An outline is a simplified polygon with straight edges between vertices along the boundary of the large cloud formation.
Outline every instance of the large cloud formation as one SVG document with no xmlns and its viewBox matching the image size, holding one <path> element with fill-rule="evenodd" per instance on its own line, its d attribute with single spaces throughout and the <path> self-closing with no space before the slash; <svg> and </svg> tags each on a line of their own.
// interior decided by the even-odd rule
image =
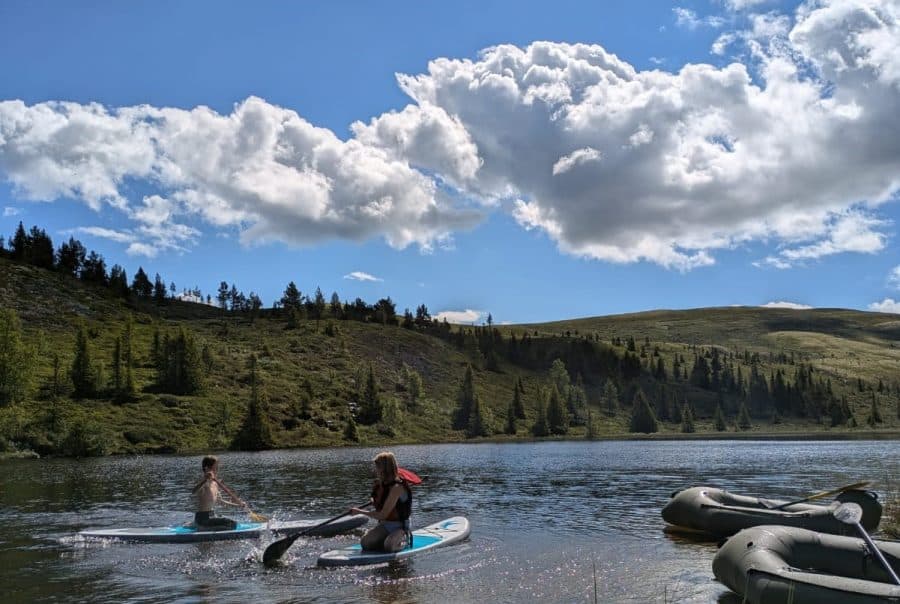
<svg viewBox="0 0 900 604">
<path fill-rule="evenodd" d="M 202 107 L 189 111 L 141 106 L 112 111 L 95 105 L 48 103 L 28 107 L 17 100 L 0 104 L 0 169 L 25 195 L 39 200 L 74 195 L 96 207 L 107 202 L 141 219 L 122 193 L 126 177 L 157 181 L 178 213 L 198 214 L 214 225 L 242 224 L 244 239 L 311 243 L 327 238 L 362 239 L 382 235 L 392 246 L 431 246 L 477 220 L 472 211 L 459 206 L 460 198 L 509 211 L 524 228 L 543 230 L 567 253 L 614 262 L 649 261 L 681 270 L 714 263 L 714 251 L 756 239 L 776 243 L 779 250 L 765 262 L 782 267 L 845 251 L 874 253 L 886 245 L 877 206 L 893 198 L 900 184 L 900 8 L 899 0 L 829 1 L 804 3 L 791 18 L 748 15 L 749 29 L 717 40 L 717 53 L 737 44 L 740 59 L 722 67 L 692 63 L 674 73 L 639 70 L 598 46 L 536 42 L 524 48 L 506 45 L 485 49 L 476 60 L 436 58 L 422 75 L 398 75 L 399 84 L 413 101 L 407 108 L 352 125 L 354 136 L 345 142 L 290 111 L 251 97 L 226 116 Z"/>
</svg>

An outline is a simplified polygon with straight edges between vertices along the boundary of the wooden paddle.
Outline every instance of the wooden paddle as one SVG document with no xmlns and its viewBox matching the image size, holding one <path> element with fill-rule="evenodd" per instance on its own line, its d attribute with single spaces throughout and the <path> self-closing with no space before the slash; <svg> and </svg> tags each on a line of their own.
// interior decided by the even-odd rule
<svg viewBox="0 0 900 604">
<path fill-rule="evenodd" d="M 269 521 L 268 517 L 253 511 L 246 502 L 241 499 L 234 491 L 217 478 L 212 478 L 216 483 L 225 490 L 228 495 L 234 499 L 236 503 L 242 504 L 246 510 L 251 520 L 258 523 L 265 523 Z"/>
<path fill-rule="evenodd" d="M 351 514 L 352 512 L 348 510 L 323 522 L 273 542 L 266 548 L 263 554 L 263 562 L 265 566 L 270 566 L 276 563 L 280 559 L 299 537 L 310 533 L 328 524 Z M 367 503 L 357 507 L 365 507 L 371 504 Z"/>
<path fill-rule="evenodd" d="M 820 492 L 798 500 L 792 501 L 776 506 L 770 509 L 779 510 L 797 504 L 834 495 L 845 491 L 861 489 L 865 487 L 871 483 L 871 481 L 862 481 L 850 484 L 832 490 Z"/>
</svg>

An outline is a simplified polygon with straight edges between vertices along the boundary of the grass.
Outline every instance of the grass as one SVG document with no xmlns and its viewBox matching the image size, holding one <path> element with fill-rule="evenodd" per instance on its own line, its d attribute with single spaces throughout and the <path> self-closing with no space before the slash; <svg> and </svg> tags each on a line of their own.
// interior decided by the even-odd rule
<svg viewBox="0 0 900 604">
<path fill-rule="evenodd" d="M 111 453 L 169 452 L 226 448 L 242 421 L 249 400 L 248 357 L 257 355 L 277 447 L 344 445 L 343 428 L 370 363 L 381 387 L 382 400 L 395 400 L 401 411 L 397 422 L 387 431 L 384 426 L 359 426 L 360 445 L 464 441 L 464 434 L 449 428 L 468 354 L 443 340 L 394 326 L 338 321 L 338 334 L 326 335 L 324 322 L 302 321 L 297 329 L 285 329 L 285 321 L 264 316 L 252 322 L 247 317 L 226 316 L 218 309 L 179 302 L 160 307 L 128 303 L 78 281 L 0 258 L 0 305 L 16 309 L 23 323 L 26 339 L 38 351 L 34 387 L 28 401 L 13 408 L 0 409 L 0 434 L 42 424 L 53 405 L 66 423 L 90 422 Z M 614 337 L 634 337 L 639 348 L 647 337 L 670 369 L 676 354 L 693 359 L 693 344 L 742 353 L 744 349 L 763 354 L 762 370 L 767 374 L 778 367 L 792 373 L 795 366 L 768 361 L 766 355 L 785 352 L 812 364 L 848 397 L 851 408 L 863 427 L 872 392 L 856 392 L 857 377 L 872 385 L 880 379 L 895 387 L 893 396 L 878 395 L 886 422 L 875 429 L 845 429 L 788 417 L 779 425 L 756 421 L 751 431 L 737 432 L 730 420 L 727 432 L 712 429 L 715 394 L 684 387 L 697 409 L 696 433 L 682 436 L 679 421 L 660 425 L 660 432 L 647 438 L 897 437 L 900 421 L 896 409 L 896 383 L 900 374 L 900 322 L 893 315 L 840 310 L 789 311 L 783 309 L 727 308 L 659 311 L 500 328 L 518 336 L 525 332 L 577 338 L 588 334 L 608 342 Z M 135 379 L 141 390 L 135 402 L 116 404 L 111 400 L 72 401 L 67 395 L 54 404 L 46 386 L 52 380 L 52 355 L 59 354 L 61 367 L 67 369 L 73 360 L 74 336 L 78 321 L 86 322 L 95 359 L 109 366 L 115 339 L 129 318 L 134 322 Z M 173 332 L 183 326 L 209 346 L 213 359 L 205 387 L 197 396 L 176 396 L 153 391 L 154 371 L 149 356 L 155 330 Z M 499 372 L 475 370 L 476 390 L 499 432 L 518 376 L 525 384 L 526 419 L 518 421 L 519 435 L 495 435 L 492 440 L 529 439 L 537 392 L 547 381 L 547 372 L 533 371 L 501 361 Z M 600 438 L 628 437 L 628 405 L 607 416 L 599 405 L 602 380 L 589 381 L 585 386 Z M 421 375 L 424 384 L 424 400 L 415 408 L 408 408 L 402 384 L 402 367 L 409 366 Z M 306 396 L 306 382 L 312 394 L 309 419 L 296 419 Z M 584 438 L 585 427 L 573 427 L 567 438 Z M 738 359 L 746 377 L 750 368 Z"/>
</svg>

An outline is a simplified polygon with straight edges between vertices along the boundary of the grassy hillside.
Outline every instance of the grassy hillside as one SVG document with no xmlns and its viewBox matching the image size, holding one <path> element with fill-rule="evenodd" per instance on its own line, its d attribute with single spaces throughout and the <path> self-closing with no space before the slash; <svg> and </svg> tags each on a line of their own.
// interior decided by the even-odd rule
<svg viewBox="0 0 900 604">
<path fill-rule="evenodd" d="M 32 383 L 26 401 L 0 409 L 0 444 L 8 449 L 28 447 L 48 451 L 72 433 L 108 453 L 190 451 L 227 448 L 245 417 L 250 397 L 248 360 L 256 354 L 275 445 L 285 447 L 348 444 L 343 431 L 358 405 L 369 367 L 373 368 L 383 401 L 396 401 L 397 418 L 388 425 L 358 426 L 360 444 L 462 440 L 465 433 L 451 429 L 451 418 L 466 365 L 475 363 L 475 388 L 495 432 L 501 432 L 517 378 L 523 379 L 526 418 L 518 422 L 518 435 L 497 438 L 529 438 L 539 390 L 548 383 L 550 361 L 559 356 L 570 362 L 576 342 L 590 342 L 591 348 L 623 355 L 626 349 L 611 344 L 614 338 L 635 338 L 645 369 L 638 378 L 617 382 L 620 398 L 615 413 L 607 413 L 602 394 L 606 376 L 590 364 L 569 368 L 573 380 L 581 373 L 597 436 L 627 435 L 631 397 L 639 386 L 649 394 L 663 390 L 694 407 L 698 432 L 711 431 L 717 394 L 685 383 L 656 381 L 649 375 L 655 358 L 662 358 L 669 368 L 677 356 L 690 357 L 712 346 L 734 354 L 734 365 L 751 370 L 740 355 L 760 352 L 759 369 L 765 376 L 778 367 L 792 373 L 800 362 L 814 366 L 818 377 L 827 378 L 859 419 L 860 428 L 832 427 L 821 419 L 795 417 L 774 425 L 757 416 L 749 433 L 819 433 L 824 430 L 892 433 L 900 427 L 897 404 L 900 375 L 900 321 L 892 315 L 842 310 L 797 311 L 753 308 L 724 308 L 651 312 L 501 328 L 502 334 L 531 335 L 537 355 L 525 363 L 503 354 L 490 372 L 477 348 L 398 326 L 335 320 L 329 336 L 325 321 L 301 320 L 296 329 L 288 329 L 285 318 L 269 313 L 256 318 L 229 315 L 212 307 L 171 301 L 162 306 L 113 297 L 109 292 L 45 270 L 0 258 L 0 307 L 15 309 L 21 321 L 26 342 L 36 351 Z M 86 323 L 94 363 L 111 366 L 115 341 L 130 318 L 134 325 L 134 373 L 138 391 L 133 400 L 123 403 L 107 398 L 74 400 L 66 375 L 74 356 L 76 326 Z M 154 333 L 175 333 L 184 327 L 210 352 L 203 390 L 194 396 L 178 396 L 158 390 L 151 353 Z M 404 386 L 405 367 L 421 375 L 425 397 L 411 407 Z M 885 420 L 871 429 L 862 423 L 873 398 L 878 400 Z M 674 420 L 660 426 L 661 435 L 680 435 L 681 424 Z M 737 397 L 727 397 L 729 431 L 734 429 Z M 63 388 L 54 396 L 54 356 L 57 360 Z M 575 425 L 566 436 L 583 437 L 587 428 Z M 885 390 L 875 390 L 880 379 Z"/>
</svg>

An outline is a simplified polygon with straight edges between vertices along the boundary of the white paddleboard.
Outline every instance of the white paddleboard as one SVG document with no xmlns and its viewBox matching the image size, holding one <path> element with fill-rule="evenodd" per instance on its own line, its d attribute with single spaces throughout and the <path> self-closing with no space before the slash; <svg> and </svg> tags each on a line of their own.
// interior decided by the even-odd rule
<svg viewBox="0 0 900 604">
<path fill-rule="evenodd" d="M 462 541 L 470 535 L 470 522 L 464 517 L 453 517 L 412 532 L 413 544 L 398 552 L 392 553 L 373 551 L 363 551 L 358 544 L 344 548 L 330 551 L 320 555 L 317 562 L 319 566 L 339 566 L 376 564 L 404 558 L 439 547 Z"/>
<path fill-rule="evenodd" d="M 324 522 L 324 518 L 286 522 L 271 521 L 267 523 L 239 523 L 235 530 L 199 530 L 193 525 L 158 527 L 106 529 L 81 531 L 79 535 L 88 538 L 114 539 L 141 542 L 170 543 L 183 543 L 256 538 L 267 532 L 271 532 L 278 537 L 285 537 L 308 529 Z M 360 527 L 368 521 L 368 517 L 364 515 L 353 515 L 333 522 L 309 532 L 309 536 L 332 536 Z"/>
</svg>

